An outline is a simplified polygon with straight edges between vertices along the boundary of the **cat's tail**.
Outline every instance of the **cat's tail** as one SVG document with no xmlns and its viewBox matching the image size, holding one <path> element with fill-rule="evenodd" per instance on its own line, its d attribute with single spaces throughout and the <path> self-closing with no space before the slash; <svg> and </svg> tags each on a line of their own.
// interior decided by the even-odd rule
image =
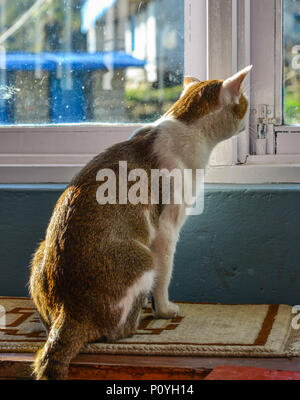
<svg viewBox="0 0 300 400">
<path fill-rule="evenodd" d="M 47 341 L 42 349 L 38 351 L 34 364 L 33 372 L 37 380 L 46 380 L 67 379 L 68 375 L 68 369 L 70 361 L 78 354 L 81 348 L 88 340 L 86 328 L 87 328 L 65 315 L 62 310 L 61 311 L 58 317 L 55 321 L 50 330 Z"/>
</svg>

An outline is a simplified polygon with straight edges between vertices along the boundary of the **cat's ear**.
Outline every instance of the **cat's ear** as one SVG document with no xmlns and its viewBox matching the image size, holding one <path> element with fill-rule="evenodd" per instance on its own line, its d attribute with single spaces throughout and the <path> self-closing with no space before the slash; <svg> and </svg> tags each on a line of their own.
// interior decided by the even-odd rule
<svg viewBox="0 0 300 400">
<path fill-rule="evenodd" d="M 251 65 L 240 71 L 231 77 L 227 79 L 223 82 L 222 93 L 222 97 L 225 102 L 231 102 L 240 97 L 242 84 L 246 77 L 249 73 L 251 70 L 253 66 Z"/>
<path fill-rule="evenodd" d="M 184 79 L 184 88 L 186 88 L 189 84 L 194 83 L 200 82 L 200 80 L 196 78 L 190 76 L 186 76 Z"/>
</svg>

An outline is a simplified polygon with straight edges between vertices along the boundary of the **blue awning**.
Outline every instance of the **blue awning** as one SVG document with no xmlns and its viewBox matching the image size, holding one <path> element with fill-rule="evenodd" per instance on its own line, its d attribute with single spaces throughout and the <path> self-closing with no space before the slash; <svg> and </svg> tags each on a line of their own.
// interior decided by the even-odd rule
<svg viewBox="0 0 300 400">
<path fill-rule="evenodd" d="M 97 20 L 105 14 L 109 8 L 113 6 L 116 1 L 117 0 L 87 0 L 82 7 L 81 12 L 81 31 L 82 33 L 86 33 L 89 29 L 89 28 L 95 24 Z"/>
<path fill-rule="evenodd" d="M 0 65 L 3 65 L 3 57 L 5 57 L 6 70 L 34 70 L 38 68 L 50 71 L 55 71 L 59 68 L 65 67 L 69 67 L 73 70 L 105 70 L 111 67 L 118 69 L 130 67 L 145 67 L 145 61 L 135 58 L 123 51 L 113 51 L 111 52 L 83 53 L 40 53 L 36 54 L 26 53 L 6 53 L 6 55 L 0 55 Z"/>
<path fill-rule="evenodd" d="M 3 54 L 3 52 L 0 56 L 0 66 L 5 65 L 7 70 L 34 70 L 39 67 L 44 70 L 55 70 L 56 66 L 54 62 L 47 58 L 44 53 L 35 54 L 27 53 L 9 53 Z"/>
</svg>

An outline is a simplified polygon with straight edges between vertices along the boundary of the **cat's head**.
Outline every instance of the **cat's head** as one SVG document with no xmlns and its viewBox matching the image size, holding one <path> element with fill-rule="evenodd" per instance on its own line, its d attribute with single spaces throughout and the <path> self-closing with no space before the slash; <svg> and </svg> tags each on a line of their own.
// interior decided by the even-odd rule
<svg viewBox="0 0 300 400">
<path fill-rule="evenodd" d="M 180 98 L 168 112 L 167 115 L 180 121 L 190 125 L 196 126 L 204 123 L 208 125 L 210 133 L 215 136 L 216 141 L 224 140 L 241 132 L 245 127 L 247 119 L 249 105 L 243 91 L 242 84 L 248 74 L 251 70 L 253 66 L 249 66 L 226 80 L 220 80 L 200 81 L 196 78 L 188 77 L 185 78 L 185 88 Z"/>
</svg>

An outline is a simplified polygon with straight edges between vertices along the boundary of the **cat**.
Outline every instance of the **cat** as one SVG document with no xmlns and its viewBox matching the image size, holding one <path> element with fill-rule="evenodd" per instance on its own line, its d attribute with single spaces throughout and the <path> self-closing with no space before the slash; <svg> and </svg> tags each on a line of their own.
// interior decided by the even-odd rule
<svg viewBox="0 0 300 400">
<path fill-rule="evenodd" d="M 182 95 L 169 111 L 157 121 L 138 130 L 129 140 L 112 146 L 89 162 L 71 182 L 57 202 L 47 229 L 45 239 L 38 248 L 32 259 L 29 286 L 31 296 L 48 335 L 45 345 L 37 354 L 34 364 L 35 379 L 67 379 L 69 362 L 79 353 L 85 343 L 95 341 L 113 342 L 121 338 L 132 336 L 136 332 L 142 307 L 151 291 L 154 299 L 154 313 L 157 318 L 173 318 L 180 313 L 178 305 L 169 301 L 168 292 L 172 271 L 174 253 L 180 230 L 186 218 L 185 204 L 148 204 L 99 204 L 96 198 L 99 185 L 97 175 L 100 170 L 109 169 L 119 176 L 119 161 L 127 161 L 128 170 L 143 169 L 149 176 L 152 169 L 205 169 L 213 148 L 220 142 L 244 130 L 248 113 L 248 103 L 241 85 L 253 66 L 250 66 L 226 80 L 212 80 L 202 82 L 195 78 L 187 77 Z"/>
</svg>

